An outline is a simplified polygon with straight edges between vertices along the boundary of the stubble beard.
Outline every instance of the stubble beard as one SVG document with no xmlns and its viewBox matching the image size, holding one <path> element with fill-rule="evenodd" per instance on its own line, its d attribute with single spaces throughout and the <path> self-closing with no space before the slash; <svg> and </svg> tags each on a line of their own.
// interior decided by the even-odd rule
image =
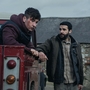
<svg viewBox="0 0 90 90">
<path fill-rule="evenodd" d="M 64 34 L 61 33 L 60 36 L 61 40 L 66 40 L 68 38 L 69 34 L 64 35 Z"/>
</svg>

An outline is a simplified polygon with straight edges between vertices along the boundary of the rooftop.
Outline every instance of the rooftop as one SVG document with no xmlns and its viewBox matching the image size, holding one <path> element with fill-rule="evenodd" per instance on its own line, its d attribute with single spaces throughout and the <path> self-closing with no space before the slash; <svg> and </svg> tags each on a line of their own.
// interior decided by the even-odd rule
<svg viewBox="0 0 90 90">
<path fill-rule="evenodd" d="M 72 34 L 71 35 L 77 40 L 79 41 L 77 42 L 84 43 L 90 43 L 90 30 L 89 32 L 90 28 L 90 17 L 83 17 L 79 18 L 81 17 L 73 18 L 63 18 L 55 17 L 52 17 L 48 18 L 42 18 L 40 22 L 38 24 L 36 30 L 37 39 L 37 43 L 42 43 L 49 38 L 54 35 L 57 35 L 59 32 L 59 24 L 63 21 L 67 21 L 71 22 L 71 23 L 73 26 L 72 30 Z"/>
</svg>

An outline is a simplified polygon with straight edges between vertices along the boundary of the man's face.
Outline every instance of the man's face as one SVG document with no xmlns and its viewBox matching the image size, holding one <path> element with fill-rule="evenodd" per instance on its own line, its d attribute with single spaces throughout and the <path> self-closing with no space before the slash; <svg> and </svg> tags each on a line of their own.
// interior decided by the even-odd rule
<svg viewBox="0 0 90 90">
<path fill-rule="evenodd" d="M 60 37 L 62 40 L 66 40 L 71 32 L 71 30 L 69 30 L 67 25 L 60 25 L 60 29 L 59 27 L 60 33 Z"/>
<path fill-rule="evenodd" d="M 38 19 L 28 18 L 27 18 L 24 16 L 23 20 L 25 24 L 25 25 L 29 31 L 32 31 L 36 28 L 37 24 L 39 21 Z"/>
</svg>

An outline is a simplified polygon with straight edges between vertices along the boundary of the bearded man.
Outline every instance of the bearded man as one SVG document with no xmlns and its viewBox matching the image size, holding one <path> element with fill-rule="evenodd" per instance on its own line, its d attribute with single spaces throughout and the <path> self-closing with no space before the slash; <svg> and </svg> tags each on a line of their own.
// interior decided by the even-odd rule
<svg viewBox="0 0 90 90">
<path fill-rule="evenodd" d="M 82 90 L 83 80 L 83 65 L 81 51 L 80 44 L 70 35 L 72 31 L 72 24 L 70 22 L 66 21 L 65 21 L 61 23 L 60 24 L 59 28 L 60 32 L 57 36 L 50 37 L 52 38 L 46 40 L 45 43 L 44 43 L 37 47 L 37 49 L 41 54 L 40 58 L 44 59 L 44 56 L 45 54 L 48 59 L 47 62 L 46 70 L 48 78 L 48 82 L 49 81 L 54 83 L 54 90 Z"/>
</svg>

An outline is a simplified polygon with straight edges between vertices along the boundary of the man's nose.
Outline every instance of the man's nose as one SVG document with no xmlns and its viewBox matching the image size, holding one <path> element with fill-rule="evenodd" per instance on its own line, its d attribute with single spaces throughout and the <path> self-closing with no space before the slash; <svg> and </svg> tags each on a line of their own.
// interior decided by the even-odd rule
<svg viewBox="0 0 90 90">
<path fill-rule="evenodd" d="M 63 30 L 60 30 L 61 33 L 63 33 Z"/>
<path fill-rule="evenodd" d="M 34 27 L 38 26 L 37 25 L 37 23 L 33 23 Z"/>
</svg>

